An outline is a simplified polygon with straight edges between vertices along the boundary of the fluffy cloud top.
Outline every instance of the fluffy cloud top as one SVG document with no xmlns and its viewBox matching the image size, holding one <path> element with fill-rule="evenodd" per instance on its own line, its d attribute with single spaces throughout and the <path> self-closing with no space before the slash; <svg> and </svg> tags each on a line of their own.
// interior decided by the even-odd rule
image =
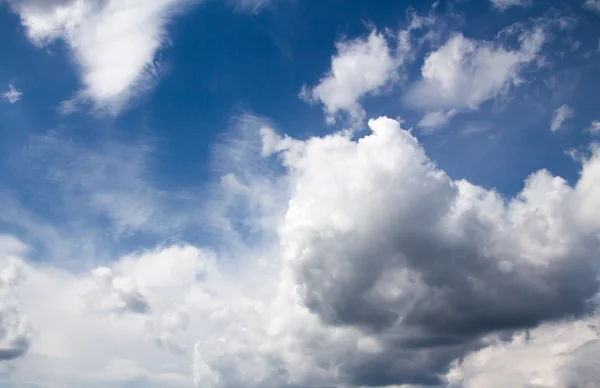
<svg viewBox="0 0 600 388">
<path fill-rule="evenodd" d="M 415 59 L 415 51 L 425 42 L 436 39 L 436 31 L 433 27 L 437 21 L 434 15 L 422 16 L 412 13 L 409 22 L 405 28 L 398 31 L 395 37 L 391 38 L 385 34 L 373 30 L 367 39 L 343 40 L 336 43 L 337 55 L 332 56 L 331 69 L 315 87 L 304 86 L 299 96 L 308 102 L 320 102 L 324 107 L 329 124 L 335 122 L 339 113 L 346 112 L 350 117 L 353 125 L 363 124 L 365 117 L 365 112 L 360 103 L 364 97 L 381 93 L 386 87 L 404 80 L 404 75 L 400 70 Z M 428 32 L 416 42 L 414 35 L 417 31 L 429 28 Z"/>
<path fill-rule="evenodd" d="M 548 366 L 519 363 L 503 381 L 512 386 L 526 386 L 541 367 L 550 379 L 594 379 L 595 370 L 585 361 L 599 352 L 590 331 L 568 320 L 588 319 L 595 307 L 599 289 L 597 255 L 600 248 L 600 154 L 597 147 L 583 163 L 580 180 L 573 186 L 543 170 L 529 176 L 522 192 L 510 200 L 468 182 L 453 180 L 430 161 L 418 141 L 395 120 L 381 118 L 369 122 L 372 133 L 356 140 L 344 132 L 302 141 L 280 137 L 263 126 L 264 145 L 254 151 L 259 155 L 277 154 L 287 171 L 265 189 L 277 192 L 271 198 L 281 198 L 271 240 L 236 251 L 233 257 L 186 245 L 167 247 L 128 255 L 89 273 L 77 274 L 16 260 L 24 275 L 15 288 L 19 295 L 18 312 L 30 320 L 36 336 L 22 336 L 29 331 L 13 330 L 8 338 L 32 338 L 27 352 L 12 367 L 8 380 L 14 383 L 37 382 L 92 386 L 188 386 L 228 388 L 254 387 L 359 386 L 462 384 L 466 387 L 496 387 L 496 370 L 506 363 L 504 348 L 521 357 L 544 352 Z M 520 341 L 517 334 L 530 329 L 533 342 Z M 250 189 L 257 183 L 264 190 L 265 179 L 258 177 L 246 183 Z M 551 335 L 555 327 L 564 327 L 564 335 Z M 62 303 L 40 303 L 45 298 Z"/>
<path fill-rule="evenodd" d="M 427 110 L 452 109 L 476 109 L 484 102 L 494 98 L 512 86 L 517 85 L 521 82 L 519 74 L 523 67 L 535 61 L 538 57 L 538 53 L 545 41 L 545 35 L 543 29 L 538 29 L 522 33 L 519 39 L 521 46 L 517 49 L 508 49 L 496 43 L 483 41 L 477 41 L 467 38 L 461 34 L 455 34 L 441 47 L 427 56 L 421 69 L 422 79 L 416 82 L 406 96 L 405 101 L 413 106 Z"/>
<path fill-rule="evenodd" d="M 396 78 L 397 63 L 391 52 L 385 37 L 373 30 L 367 39 L 358 39 L 350 41 L 341 41 L 336 43 L 337 53 L 332 59 L 331 72 L 320 81 L 318 85 L 310 89 L 304 88 L 300 96 L 310 101 L 318 101 L 323 103 L 329 122 L 334 122 L 336 113 L 346 110 L 355 121 L 363 121 L 365 113 L 359 104 L 360 97 L 369 94 L 376 94 L 387 84 Z"/>
<path fill-rule="evenodd" d="M 72 102 L 66 106 L 71 108 L 82 102 L 91 100 L 97 108 L 110 110 L 116 112 L 131 98 L 153 86 L 160 68 L 160 62 L 156 61 L 156 53 L 164 43 L 166 36 L 166 27 L 170 19 L 185 7 L 195 2 L 195 0 L 158 0 L 154 1 L 132 0 L 7 0 L 13 10 L 19 14 L 31 40 L 42 47 L 57 39 L 63 39 L 70 48 L 81 76 L 82 89 Z"/>
</svg>

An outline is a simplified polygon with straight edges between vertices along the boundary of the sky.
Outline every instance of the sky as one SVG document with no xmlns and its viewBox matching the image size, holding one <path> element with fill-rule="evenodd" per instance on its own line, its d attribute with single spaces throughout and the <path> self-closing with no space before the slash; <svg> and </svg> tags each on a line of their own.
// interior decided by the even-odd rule
<svg viewBox="0 0 600 388">
<path fill-rule="evenodd" d="M 600 0 L 0 0 L 0 388 L 135 388 L 139 387 L 250 388 L 531 388 L 600 387 L 600 372 L 592 360 L 600 358 L 600 100 Z"/>
</svg>

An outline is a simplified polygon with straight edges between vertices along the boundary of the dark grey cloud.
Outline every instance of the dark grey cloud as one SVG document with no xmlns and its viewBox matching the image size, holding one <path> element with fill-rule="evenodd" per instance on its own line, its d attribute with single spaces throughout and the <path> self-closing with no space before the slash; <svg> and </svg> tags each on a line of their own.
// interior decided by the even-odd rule
<svg viewBox="0 0 600 388">
<path fill-rule="evenodd" d="M 22 356 L 28 351 L 31 341 L 31 329 L 25 316 L 21 314 L 18 304 L 18 289 L 24 278 L 21 263 L 19 260 L 11 256 L 10 253 L 22 252 L 26 249 L 19 245 L 17 241 L 4 236 L 0 236 L 0 361 L 6 361 L 15 359 Z"/>
</svg>

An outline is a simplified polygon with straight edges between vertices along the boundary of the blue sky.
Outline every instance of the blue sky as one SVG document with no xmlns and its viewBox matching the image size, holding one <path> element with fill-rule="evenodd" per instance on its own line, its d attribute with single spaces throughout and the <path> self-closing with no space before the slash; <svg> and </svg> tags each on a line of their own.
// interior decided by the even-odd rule
<svg viewBox="0 0 600 388">
<path fill-rule="evenodd" d="M 582 354 L 600 352 L 581 345 L 595 338 L 588 325 L 596 309 L 587 305 L 598 298 L 598 265 L 589 258 L 598 256 L 599 136 L 600 1 L 596 0 L 442 0 L 436 1 L 308 0 L 0 0 L 0 228 L 1 280 L 0 383 L 6 386 L 91 386 L 306 387 L 310 386 L 494 388 L 493 381 L 516 387 L 556 387 L 575 382 L 571 369 L 584 368 Z M 506 381 L 493 376 L 505 356 L 544 360 L 505 371 Z M 561 341 L 571 356 L 559 368 L 552 341 Z M 509 299 L 509 289 L 519 290 L 527 301 L 517 307 Z M 60 307 L 41 306 L 44 294 L 63 300 Z M 525 331 L 538 333 L 530 348 L 521 337 Z M 111 326 L 103 345 L 96 340 L 104 326 Z M 444 331 L 430 322 L 439 319 L 450 322 Z M 504 279 L 520 271 L 532 279 Z M 94 357 L 81 357 L 97 346 L 102 349 Z M 452 350 L 441 351 L 444 341 L 455 341 Z M 433 259 L 445 255 L 454 268 Z M 82 342 L 69 340 L 68 326 Z M 315 344 L 331 338 L 326 351 Z M 529 315 L 528 304 L 544 307 Z M 390 310 L 399 318 L 390 324 Z M 588 367 L 591 380 L 600 377 Z"/>
</svg>

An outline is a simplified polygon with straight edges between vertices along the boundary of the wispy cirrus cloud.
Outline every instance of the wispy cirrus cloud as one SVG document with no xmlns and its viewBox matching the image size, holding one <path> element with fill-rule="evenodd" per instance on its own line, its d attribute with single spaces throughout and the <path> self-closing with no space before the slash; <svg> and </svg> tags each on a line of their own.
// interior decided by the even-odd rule
<svg viewBox="0 0 600 388">
<path fill-rule="evenodd" d="M 600 0 L 585 0 L 585 1 L 583 4 L 584 8 L 585 8 L 593 12 L 600 14 Z"/>
<path fill-rule="evenodd" d="M 573 109 L 568 105 L 564 104 L 555 110 L 551 123 L 551 132 L 555 132 L 561 129 L 565 121 L 573 117 L 574 113 L 575 113 Z"/>
<path fill-rule="evenodd" d="M 509 8 L 516 6 L 529 6 L 533 4 L 533 0 L 490 0 L 491 2 L 498 10 L 503 11 L 507 10 Z"/>
<path fill-rule="evenodd" d="M 593 121 L 587 129 L 588 132 L 592 134 L 596 135 L 600 134 L 600 121 Z"/>
</svg>

